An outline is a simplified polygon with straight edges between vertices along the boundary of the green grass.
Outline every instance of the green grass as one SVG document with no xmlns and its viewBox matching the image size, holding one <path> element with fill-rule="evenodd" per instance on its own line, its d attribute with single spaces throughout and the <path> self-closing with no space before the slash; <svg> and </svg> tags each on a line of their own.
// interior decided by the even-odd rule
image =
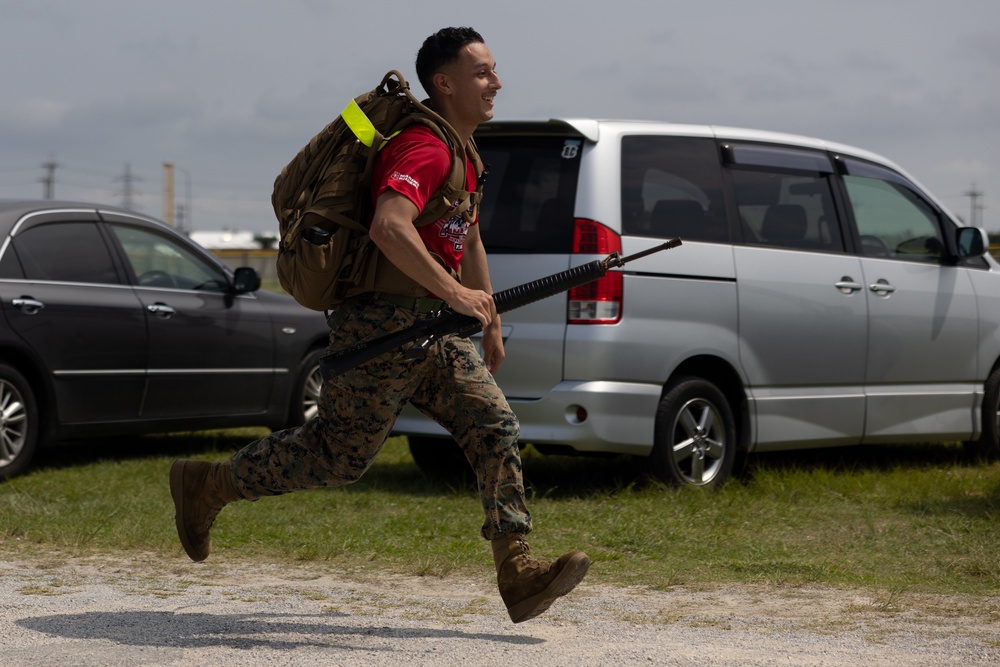
<svg viewBox="0 0 1000 667">
<path fill-rule="evenodd" d="M 745 473 L 716 492 L 668 487 L 639 476 L 628 459 L 544 457 L 527 448 L 524 454 L 526 485 L 535 528 L 531 541 L 538 556 L 555 555 L 573 547 L 586 550 L 594 562 L 589 581 L 658 588 L 733 583 L 858 587 L 915 593 L 997 594 L 1000 590 L 1000 464 L 969 464 L 957 444 L 855 448 L 755 456 Z M 454 572 L 484 574 L 492 565 L 487 546 L 478 534 L 483 515 L 474 491 L 427 481 L 412 463 L 403 438 L 393 438 L 366 476 L 353 486 L 297 493 L 227 506 L 213 529 L 213 561 L 226 559 L 274 562 L 318 562 L 342 572 L 382 571 L 435 576 Z M 72 555 L 156 553 L 185 560 L 174 530 L 167 478 L 168 465 L 179 456 L 221 460 L 265 431 L 251 429 L 141 438 L 104 444 L 66 445 L 46 450 L 29 473 L 0 484 L 0 558 L 19 559 L 46 553 Z"/>
</svg>

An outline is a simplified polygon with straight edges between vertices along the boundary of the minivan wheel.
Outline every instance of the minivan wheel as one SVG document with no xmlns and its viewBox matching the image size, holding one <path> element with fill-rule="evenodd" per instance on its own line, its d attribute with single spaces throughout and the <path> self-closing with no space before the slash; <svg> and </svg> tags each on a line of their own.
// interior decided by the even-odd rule
<svg viewBox="0 0 1000 667">
<path fill-rule="evenodd" d="M 658 407 L 655 424 L 654 445 L 650 458 L 651 469 L 656 476 L 672 484 L 716 488 L 730 476 L 735 458 L 737 438 L 731 407 L 722 392 L 712 383 L 703 379 L 691 377 L 680 377 L 670 383 Z"/>
<path fill-rule="evenodd" d="M 0 480 L 15 476 L 26 468 L 34 454 L 39 438 L 39 418 L 37 404 L 30 386 L 22 374 L 15 369 L 4 364 L 0 364 Z"/>
<path fill-rule="evenodd" d="M 460 485 L 475 479 L 475 474 L 461 449 L 453 439 L 447 438 L 424 437 L 408 435 L 409 450 L 417 466 L 426 477 L 435 481 L 456 485 Z"/>
<path fill-rule="evenodd" d="M 968 452 L 978 459 L 984 461 L 990 461 L 1000 459 L 1000 369 L 996 369 L 989 377 L 984 386 L 984 396 L 982 408 L 982 431 L 979 439 L 975 441 L 968 441 L 964 443 Z"/>
</svg>

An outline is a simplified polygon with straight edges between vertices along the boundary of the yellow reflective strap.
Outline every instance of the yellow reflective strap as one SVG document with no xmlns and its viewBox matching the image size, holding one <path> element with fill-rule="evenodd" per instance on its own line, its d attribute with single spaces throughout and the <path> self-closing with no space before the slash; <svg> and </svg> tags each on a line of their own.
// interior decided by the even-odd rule
<svg viewBox="0 0 1000 667">
<path fill-rule="evenodd" d="M 398 135 L 401 131 L 398 131 L 393 133 L 384 139 L 381 143 L 379 147 L 379 151 L 380 150 L 385 147 L 389 140 L 393 138 Z"/>
<path fill-rule="evenodd" d="M 354 100 L 352 100 L 343 111 L 341 115 L 345 122 L 362 144 L 366 146 L 371 147 L 374 141 L 376 133 L 376 129 L 369 119 Z"/>
<path fill-rule="evenodd" d="M 352 100 L 343 111 L 341 115 L 347 125 L 363 145 L 371 147 L 374 141 L 377 131 L 373 124 L 364 112 L 358 105 L 355 100 Z M 382 141 L 377 149 L 380 150 L 387 144 L 388 140 L 399 134 L 399 130 Z"/>
</svg>

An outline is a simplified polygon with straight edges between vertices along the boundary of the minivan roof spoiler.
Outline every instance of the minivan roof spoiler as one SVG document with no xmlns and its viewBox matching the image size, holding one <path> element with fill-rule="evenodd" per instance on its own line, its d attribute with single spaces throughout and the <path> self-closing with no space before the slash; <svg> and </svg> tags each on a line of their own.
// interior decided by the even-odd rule
<svg viewBox="0 0 1000 667">
<path fill-rule="evenodd" d="M 576 129 L 587 139 L 595 143 L 598 141 L 600 132 L 599 129 L 600 126 L 599 121 L 591 119 L 567 119 L 563 120 L 557 119 L 552 119 L 552 122 L 564 122 L 570 125 Z"/>
<path fill-rule="evenodd" d="M 506 120 L 480 124 L 476 131 L 477 136 L 494 136 L 506 134 L 580 137 L 596 143 L 600 134 L 599 129 L 600 121 L 591 119 L 552 119 L 548 120 Z"/>
</svg>

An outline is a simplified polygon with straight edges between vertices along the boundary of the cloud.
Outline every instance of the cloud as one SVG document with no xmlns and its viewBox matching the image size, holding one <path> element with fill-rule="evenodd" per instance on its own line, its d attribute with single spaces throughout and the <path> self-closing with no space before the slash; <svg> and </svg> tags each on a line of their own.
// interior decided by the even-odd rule
<svg viewBox="0 0 1000 667">
<path fill-rule="evenodd" d="M 902 12 L 897 3 L 848 0 L 834 4 L 761 0 L 752 7 L 731 0 L 665 5 L 651 0 L 619 0 L 600 14 L 532 0 L 507 0 L 483 16 L 478 6 L 453 6 L 437 0 L 394 6 L 391 12 L 330 0 L 296 0 L 284 3 L 184 0 L 157 4 L 104 0 L 85 2 L 1 0 L 0 129 L 5 148 L 0 157 L 0 196 L 18 192 L 3 175 L 36 168 L 53 152 L 59 162 L 119 176 L 127 161 L 144 180 L 144 207 L 155 213 L 161 162 L 168 160 L 191 171 L 196 211 L 211 212 L 232 228 L 251 216 L 245 205 L 267 216 L 254 224 L 272 225 L 267 202 L 276 172 L 356 94 L 373 88 L 384 71 L 395 66 L 412 78 L 413 57 L 423 37 L 445 24 L 476 25 L 497 57 L 505 87 L 496 101 L 499 119 L 596 116 L 742 126 L 803 134 L 860 146 L 886 155 L 923 176 L 934 191 L 960 197 L 974 179 L 987 196 L 987 221 L 999 211 L 988 199 L 1000 196 L 1000 163 L 992 147 L 1000 137 L 1000 85 L 1000 4 L 992 0 L 912 0 Z M 41 189 L 36 182 L 22 191 L 33 196 Z M 71 180 L 68 168 L 56 177 Z"/>
<path fill-rule="evenodd" d="M 8 128 L 5 136 L 16 134 L 49 131 L 62 125 L 71 109 L 71 105 L 63 100 L 35 98 L 20 100 L 13 100 L 7 105 L 0 109 L 0 123 Z"/>
</svg>

